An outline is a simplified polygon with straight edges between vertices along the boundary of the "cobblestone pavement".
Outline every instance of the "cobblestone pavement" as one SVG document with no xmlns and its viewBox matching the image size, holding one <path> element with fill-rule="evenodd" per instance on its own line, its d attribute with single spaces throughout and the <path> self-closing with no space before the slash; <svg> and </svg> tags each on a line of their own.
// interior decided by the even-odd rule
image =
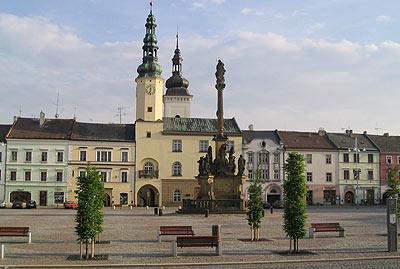
<svg viewBox="0 0 400 269">
<path fill-rule="evenodd" d="M 345 238 L 339 238 L 337 233 L 327 234 L 317 234 L 316 239 L 304 239 L 299 242 L 300 249 L 310 251 L 308 255 L 282 255 L 278 253 L 288 249 L 289 243 L 282 230 L 282 211 L 276 209 L 273 215 L 266 213 L 261 231 L 262 242 L 247 242 L 250 234 L 245 215 L 210 215 L 207 219 L 202 215 L 183 215 L 175 214 L 175 208 L 167 208 L 163 217 L 153 216 L 153 209 L 137 208 L 130 210 L 126 208 L 114 210 L 108 208 L 104 210 L 105 214 L 104 232 L 101 236 L 100 241 L 110 241 L 110 244 L 96 244 L 96 253 L 108 255 L 108 260 L 88 262 L 94 264 L 105 263 L 112 264 L 123 263 L 142 264 L 161 263 L 193 263 L 273 261 L 304 259 L 330 259 L 350 257 L 363 257 L 396 255 L 387 253 L 386 224 L 385 208 L 375 207 L 362 207 L 358 209 L 349 207 L 314 207 L 308 209 L 308 222 L 339 222 L 345 229 Z M 0 265 L 25 264 L 82 264 L 87 262 L 66 260 L 69 255 L 79 255 L 79 249 L 74 232 L 74 210 L 58 209 L 17 210 L 9 209 L 0 209 L 0 226 L 30 226 L 32 231 L 32 244 L 26 244 L 26 238 L 12 238 L 0 237 L 0 242 L 6 242 L 6 259 L 0 261 Z M 197 235 L 209 235 L 213 224 L 221 225 L 223 248 L 223 257 L 214 256 L 214 250 L 207 248 L 190 248 L 178 249 L 178 257 L 171 257 L 171 242 L 175 237 L 164 237 L 162 243 L 156 242 L 156 231 L 160 225 L 191 225 Z M 358 264 L 354 262 L 354 268 L 376 268 L 363 265 L 380 263 L 377 261 L 370 261 Z M 265 265 L 234 267 L 230 265 L 222 268 L 272 268 Z M 328 267 L 325 263 L 324 268 L 345 268 L 339 261 L 336 267 Z M 397 264 L 398 260 L 384 260 L 389 265 Z M 277 265 L 273 268 L 292 268 L 287 265 Z"/>
</svg>

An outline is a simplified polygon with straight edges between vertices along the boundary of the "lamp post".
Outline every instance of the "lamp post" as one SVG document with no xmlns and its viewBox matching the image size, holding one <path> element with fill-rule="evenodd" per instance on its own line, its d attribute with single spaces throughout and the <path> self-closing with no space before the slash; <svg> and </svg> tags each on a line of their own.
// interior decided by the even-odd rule
<svg viewBox="0 0 400 269">
<path fill-rule="evenodd" d="M 357 208 L 359 205 L 358 199 L 359 185 L 359 179 L 360 173 L 358 169 L 358 162 L 360 161 L 360 157 L 359 152 L 362 150 L 364 152 L 367 150 L 364 148 L 360 149 L 358 146 L 358 139 L 356 135 L 355 140 L 355 144 L 354 148 L 349 148 L 348 151 L 351 152 L 355 152 L 355 159 L 356 167 L 355 171 L 354 176 L 356 179 L 356 199 L 355 199 Z"/>
</svg>

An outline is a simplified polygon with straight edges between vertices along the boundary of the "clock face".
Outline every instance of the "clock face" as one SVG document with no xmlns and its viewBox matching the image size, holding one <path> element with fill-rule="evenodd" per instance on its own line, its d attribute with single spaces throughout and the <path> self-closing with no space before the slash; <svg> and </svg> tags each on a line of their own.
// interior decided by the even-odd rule
<svg viewBox="0 0 400 269">
<path fill-rule="evenodd" d="M 151 85 L 147 85 L 145 88 L 147 94 L 151 95 L 155 93 L 155 87 Z"/>
</svg>

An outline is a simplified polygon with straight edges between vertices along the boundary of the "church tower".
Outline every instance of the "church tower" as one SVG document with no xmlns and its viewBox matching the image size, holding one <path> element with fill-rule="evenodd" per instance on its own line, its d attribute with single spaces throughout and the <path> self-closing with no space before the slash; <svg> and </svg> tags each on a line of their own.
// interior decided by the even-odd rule
<svg viewBox="0 0 400 269">
<path fill-rule="evenodd" d="M 164 117 L 179 117 L 190 118 L 190 107 L 193 96 L 189 94 L 188 90 L 189 84 L 188 80 L 182 77 L 182 59 L 179 47 L 179 37 L 177 33 L 176 38 L 176 47 L 172 61 L 172 75 L 166 82 L 166 86 L 167 90 L 164 96 Z"/>
<path fill-rule="evenodd" d="M 152 3 L 151 8 L 145 25 L 146 29 L 146 33 L 143 42 L 143 63 L 138 67 L 137 71 L 139 75 L 135 80 L 136 84 L 136 120 L 153 121 L 162 120 L 163 114 L 163 93 L 164 79 L 161 77 L 162 69 L 158 62 L 157 54 L 158 50 L 156 34 L 155 29 L 157 25 L 155 17 L 152 13 Z"/>
</svg>

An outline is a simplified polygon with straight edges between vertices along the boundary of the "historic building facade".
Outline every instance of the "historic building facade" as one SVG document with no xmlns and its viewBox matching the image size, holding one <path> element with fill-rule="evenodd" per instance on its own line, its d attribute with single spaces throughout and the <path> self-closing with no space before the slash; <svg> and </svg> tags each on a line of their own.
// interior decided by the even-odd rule
<svg viewBox="0 0 400 269">
<path fill-rule="evenodd" d="M 245 174 L 247 175 L 247 179 L 244 185 L 244 190 L 246 198 L 248 198 L 248 189 L 251 183 L 251 180 L 257 176 L 257 169 L 259 169 L 262 185 L 263 192 L 262 195 L 263 200 L 272 204 L 282 199 L 283 190 L 282 186 L 284 175 L 283 167 L 284 161 L 283 146 L 276 131 L 254 131 L 252 124 L 249 129 L 250 130 L 243 131 L 243 155 L 246 161 L 246 167 Z"/>
<path fill-rule="evenodd" d="M 338 155 L 336 147 L 328 140 L 325 130 L 321 130 L 318 133 L 310 132 L 277 131 L 279 136 L 284 145 L 285 151 L 285 161 L 289 152 L 296 151 L 304 155 L 306 169 L 307 191 L 307 204 L 335 204 L 339 202 L 338 195 L 339 191 L 337 181 L 337 161 Z"/>
<path fill-rule="evenodd" d="M 0 201 L 4 201 L 5 199 L 5 189 L 6 169 L 6 148 L 7 150 L 6 136 L 9 131 L 11 127 L 11 125 L 0 125 Z"/>
<path fill-rule="evenodd" d="M 388 168 L 397 169 L 397 174 L 394 175 L 396 179 L 400 178 L 400 136 L 390 136 L 387 132 L 383 136 L 379 135 L 373 135 L 367 134 L 367 136 L 376 147 L 380 150 L 379 160 L 380 172 L 379 170 L 380 180 L 380 188 L 382 203 L 386 203 L 386 199 L 388 198 L 387 190 Z"/>
<path fill-rule="evenodd" d="M 18 118 L 11 129 L 7 137 L 7 162 L 6 185 L 6 201 L 11 202 L 18 200 L 24 202 L 31 200 L 37 201 L 39 206 L 47 206 L 62 205 L 65 200 L 67 188 L 68 157 L 69 153 L 68 141 L 71 130 L 72 130 L 73 120 L 57 119 L 45 119 L 45 115 L 41 111 L 39 119 L 25 118 Z"/>
<path fill-rule="evenodd" d="M 135 202 L 138 206 L 151 206 L 170 205 L 179 206 L 183 198 L 195 198 L 198 192 L 198 185 L 195 177 L 198 173 L 197 162 L 206 152 L 209 145 L 213 145 L 212 140 L 217 131 L 217 119 L 190 118 L 190 104 L 192 97 L 189 93 L 188 88 L 189 84 L 187 80 L 182 77 L 182 61 L 178 43 L 174 56 L 172 77 L 168 79 L 166 84 L 167 90 L 164 96 L 164 80 L 161 75 L 162 70 L 157 57 L 158 49 L 155 29 L 156 25 L 154 16 L 151 11 L 146 20 L 146 31 L 143 48 L 143 63 L 137 68 L 138 76 L 136 80 L 136 117 L 135 130 L 137 171 L 134 184 Z M 234 147 L 236 151 L 235 156 L 237 160 L 241 152 L 242 137 L 240 129 L 234 119 L 225 120 L 225 129 L 229 139 L 228 144 Z"/>
<path fill-rule="evenodd" d="M 379 204 L 381 196 L 379 170 L 379 150 L 370 140 L 365 134 L 356 134 L 351 131 L 353 130 L 346 130 L 346 133 L 328 133 L 328 137 L 337 148 L 339 152 L 338 159 L 338 172 L 340 192 L 339 194 L 340 204 Z"/>
<path fill-rule="evenodd" d="M 105 206 L 119 205 L 125 206 L 134 204 L 134 198 L 132 194 L 132 190 L 134 185 L 135 164 L 134 124 L 105 124 L 74 122 L 69 145 L 69 156 L 68 160 L 69 172 L 69 177 L 67 189 L 67 196 L 68 200 L 75 200 L 75 193 L 77 181 L 77 177 L 84 175 L 86 167 L 89 163 L 99 171 L 105 190 Z"/>
</svg>

